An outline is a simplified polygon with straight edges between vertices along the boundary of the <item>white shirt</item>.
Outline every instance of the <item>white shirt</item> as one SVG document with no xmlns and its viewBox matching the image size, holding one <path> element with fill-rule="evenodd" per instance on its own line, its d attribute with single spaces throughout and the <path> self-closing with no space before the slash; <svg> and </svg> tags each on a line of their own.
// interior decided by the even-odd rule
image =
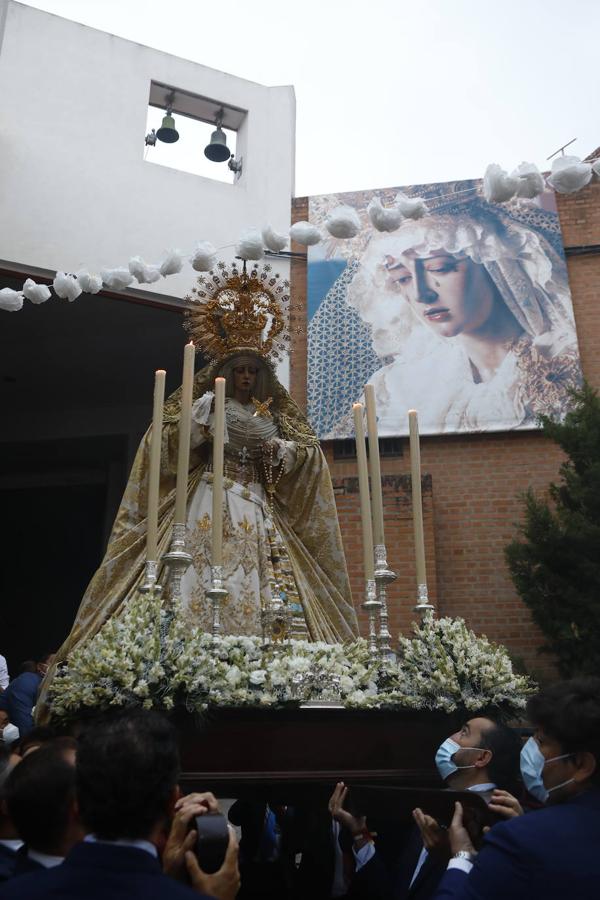
<svg viewBox="0 0 600 900">
<path fill-rule="evenodd" d="M 358 850 L 353 848 L 356 864 L 356 871 L 358 871 L 371 860 L 376 851 L 375 847 L 373 843 L 368 843 Z M 413 884 L 427 858 L 428 853 L 425 847 L 423 847 L 416 865 L 409 887 Z M 495 789 L 496 785 L 492 783 L 484 783 L 471 786 L 467 790 L 475 792 L 487 792 Z M 470 871 L 472 864 L 465 860 L 459 859 L 457 860 L 450 860 L 449 867 L 453 867 L 462 868 L 466 871 Z M 460 866 L 452 865 L 452 863 L 460 863 Z M 469 868 L 464 868 L 465 863 Z"/>
<path fill-rule="evenodd" d="M 0 686 L 3 690 L 6 689 L 9 683 L 9 675 L 6 660 L 4 656 L 0 655 Z"/>
<path fill-rule="evenodd" d="M 23 846 L 23 842 L 19 839 L 0 839 L 0 845 L 5 847 L 16 852 Z"/>
<path fill-rule="evenodd" d="M 64 860 L 64 856 L 58 856 L 39 852 L 32 849 L 28 849 L 27 856 L 29 859 L 38 863 L 47 869 L 55 867 L 62 864 Z"/>
</svg>

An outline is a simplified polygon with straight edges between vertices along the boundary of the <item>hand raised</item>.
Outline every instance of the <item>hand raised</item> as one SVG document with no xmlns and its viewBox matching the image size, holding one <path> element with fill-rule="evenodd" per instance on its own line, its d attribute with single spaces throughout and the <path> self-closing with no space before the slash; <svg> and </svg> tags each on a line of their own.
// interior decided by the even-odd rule
<svg viewBox="0 0 600 900">
<path fill-rule="evenodd" d="M 198 892 L 206 894 L 219 900 L 234 900 L 240 887 L 240 877 L 238 863 L 238 852 L 239 846 L 234 829 L 229 825 L 229 841 L 223 864 L 219 870 L 213 874 L 206 873 L 201 869 L 194 853 L 188 850 L 185 854 L 185 861 L 192 888 Z"/>
<path fill-rule="evenodd" d="M 189 830 L 190 823 L 196 817 L 211 812 L 219 812 L 218 803 L 212 793 L 193 793 L 180 798 L 175 805 L 175 810 L 166 844 L 162 856 L 163 871 L 170 876 L 179 880 L 186 880 L 185 853 L 192 849 L 197 838 L 197 832 L 193 829 Z"/>
<path fill-rule="evenodd" d="M 416 808 L 413 812 L 413 818 L 420 830 L 424 846 L 430 854 L 440 857 L 448 858 L 450 854 L 450 848 L 447 828 L 442 828 L 434 818 L 424 813 L 420 808 Z"/>
<path fill-rule="evenodd" d="M 359 833 L 366 828 L 366 816 L 357 817 L 343 808 L 344 803 L 348 792 L 348 787 L 342 782 L 338 782 L 329 800 L 328 807 L 331 816 L 354 835 Z"/>
<path fill-rule="evenodd" d="M 460 802 L 456 802 L 454 815 L 448 832 L 449 836 L 450 846 L 452 854 L 462 851 L 474 853 L 476 852 L 469 834 L 463 823 L 463 808 Z"/>
<path fill-rule="evenodd" d="M 508 792 L 503 790 L 495 789 L 492 794 L 491 800 L 488 807 L 491 811 L 507 819 L 523 815 L 523 809 L 518 801 L 513 795 Z"/>
</svg>

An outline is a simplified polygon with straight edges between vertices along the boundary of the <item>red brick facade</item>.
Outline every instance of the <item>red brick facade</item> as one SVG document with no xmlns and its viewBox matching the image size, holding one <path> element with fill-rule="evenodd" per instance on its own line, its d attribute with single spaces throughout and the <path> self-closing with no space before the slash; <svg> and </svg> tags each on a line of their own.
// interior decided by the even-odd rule
<svg viewBox="0 0 600 900">
<path fill-rule="evenodd" d="M 533 672 L 542 673 L 551 663 L 547 656 L 538 654 L 541 635 L 515 591 L 504 562 L 503 549 L 515 534 L 523 509 L 518 495 L 529 486 L 540 492 L 556 477 L 561 456 L 557 448 L 538 433 L 505 432 L 500 434 L 427 437 L 421 440 L 424 512 L 430 597 L 441 614 L 463 615 L 474 630 L 506 644 Z M 597 180 L 575 196 L 557 196 L 565 246 L 584 376 L 596 389 L 600 386 L 600 184 Z M 399 632 L 407 632 L 414 617 L 415 581 L 408 445 L 405 441 L 403 456 L 382 460 L 386 534 L 389 563 L 399 576 L 388 592 L 391 631 L 395 639 Z M 324 444 L 332 474 L 355 603 L 364 633 L 366 621 L 360 607 L 362 587 L 360 514 L 354 461 L 334 461 L 332 444 Z M 306 400 L 306 336 L 294 337 L 291 391 L 303 408 Z M 294 306 L 306 308 L 306 261 L 296 259 L 292 265 L 292 295 Z M 293 201 L 293 221 L 307 219 L 307 198 Z"/>
</svg>

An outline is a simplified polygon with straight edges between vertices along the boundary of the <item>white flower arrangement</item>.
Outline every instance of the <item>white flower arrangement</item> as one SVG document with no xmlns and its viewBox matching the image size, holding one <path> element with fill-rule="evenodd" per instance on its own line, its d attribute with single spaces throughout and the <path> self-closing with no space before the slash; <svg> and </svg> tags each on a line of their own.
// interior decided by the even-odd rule
<svg viewBox="0 0 600 900">
<path fill-rule="evenodd" d="M 415 630 L 414 639 L 400 638 L 400 659 L 374 664 L 370 661 L 367 643 L 362 638 L 347 645 L 291 640 L 283 644 L 265 646 L 260 637 L 228 636 L 215 638 L 189 625 L 181 610 L 164 611 L 158 595 L 135 595 L 120 616 L 110 619 L 92 639 L 72 652 L 52 682 L 49 701 L 54 719 L 76 718 L 83 710 L 132 705 L 168 710 L 180 705 L 191 711 L 201 711 L 211 706 L 246 707 L 271 707 L 297 704 L 310 700 L 332 700 L 350 708 L 441 709 L 447 711 L 497 706 L 512 711 L 523 708 L 526 696 L 533 689 L 527 679 L 514 673 L 506 650 L 472 634 L 461 619 L 435 619 L 430 615 Z"/>
<path fill-rule="evenodd" d="M 468 710 L 496 707 L 510 712 L 525 708 L 527 696 L 536 689 L 530 679 L 513 671 L 511 659 L 503 646 L 492 643 L 484 635 L 476 636 L 461 618 L 435 618 L 431 611 L 425 615 L 423 622 L 414 628 L 414 639 L 400 638 L 400 667 L 404 676 L 407 692 L 431 708 L 439 708 L 450 711 L 461 707 Z"/>
</svg>

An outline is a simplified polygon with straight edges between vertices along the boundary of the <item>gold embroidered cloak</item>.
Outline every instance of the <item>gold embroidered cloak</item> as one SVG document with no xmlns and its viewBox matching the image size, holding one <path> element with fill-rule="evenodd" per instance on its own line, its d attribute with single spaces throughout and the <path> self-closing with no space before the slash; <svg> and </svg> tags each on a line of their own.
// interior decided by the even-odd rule
<svg viewBox="0 0 600 900">
<path fill-rule="evenodd" d="M 353 606 L 330 474 L 317 438 L 297 405 L 276 378 L 270 366 L 266 364 L 267 392 L 273 399 L 271 408 L 283 438 L 296 443 L 296 463 L 292 471 L 279 478 L 273 500 L 273 514 L 276 526 L 285 543 L 300 597 L 310 638 L 331 643 L 353 640 L 358 636 L 358 624 Z M 54 665 L 45 680 L 38 704 L 38 722 L 49 716 L 44 700 L 56 666 L 67 659 L 71 651 L 94 636 L 109 618 L 119 614 L 141 584 L 144 573 L 146 540 L 147 490 L 151 431 L 151 426 L 140 443 L 103 560 L 84 595 L 70 634 L 58 651 Z M 166 402 L 162 437 L 158 535 L 158 556 L 168 552 L 175 498 L 180 396 L 180 387 Z M 188 487 L 188 503 L 196 489 L 208 463 L 206 452 L 199 448 L 191 451 Z M 194 401 L 213 387 L 215 378 L 225 361 L 221 360 L 208 365 L 194 377 Z M 159 566 L 159 582 L 163 572 Z"/>
</svg>

